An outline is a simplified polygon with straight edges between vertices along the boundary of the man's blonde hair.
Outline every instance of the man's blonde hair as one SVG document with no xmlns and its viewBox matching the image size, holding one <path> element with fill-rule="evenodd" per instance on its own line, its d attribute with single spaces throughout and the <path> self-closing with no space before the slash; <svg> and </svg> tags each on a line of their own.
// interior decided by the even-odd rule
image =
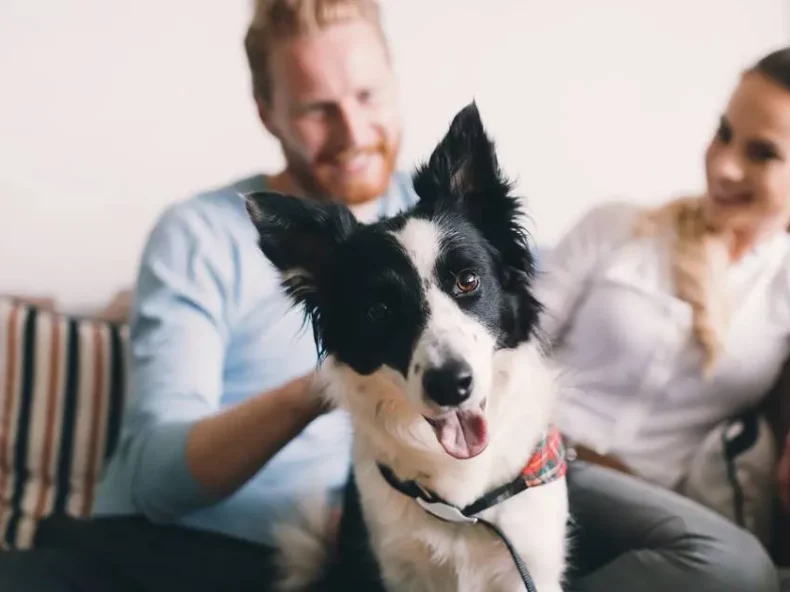
<svg viewBox="0 0 790 592">
<path fill-rule="evenodd" d="M 373 25 L 379 32 L 384 43 L 385 41 L 378 2 L 374 0 L 254 0 L 254 13 L 245 38 L 245 49 L 251 73 L 254 97 L 265 102 L 270 102 L 272 84 L 269 65 L 269 60 L 273 45 L 279 41 L 315 32 L 335 24 L 356 19 L 362 19 Z"/>
</svg>

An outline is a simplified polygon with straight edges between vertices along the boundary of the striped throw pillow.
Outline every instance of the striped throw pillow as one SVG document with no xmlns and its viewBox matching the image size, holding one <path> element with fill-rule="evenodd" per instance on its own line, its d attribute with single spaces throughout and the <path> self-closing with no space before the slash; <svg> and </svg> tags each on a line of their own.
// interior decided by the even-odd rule
<svg viewBox="0 0 790 592">
<path fill-rule="evenodd" d="M 0 549 L 30 548 L 39 521 L 50 514 L 66 514 L 82 518 L 89 514 L 97 480 L 118 439 L 126 389 L 126 368 L 127 330 L 124 325 L 54 313 L 15 301 L 0 299 Z"/>
</svg>

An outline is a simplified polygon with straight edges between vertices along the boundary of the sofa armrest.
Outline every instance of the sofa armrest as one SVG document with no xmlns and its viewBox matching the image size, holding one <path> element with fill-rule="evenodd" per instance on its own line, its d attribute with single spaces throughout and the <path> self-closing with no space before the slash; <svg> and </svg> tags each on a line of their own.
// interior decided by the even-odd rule
<svg viewBox="0 0 790 592">
<path fill-rule="evenodd" d="M 51 312 L 56 310 L 57 306 L 57 302 L 55 298 L 51 296 L 39 295 L 0 294 L 0 298 L 4 298 L 13 302 L 19 303 L 37 308 L 38 309 Z"/>
<path fill-rule="evenodd" d="M 131 308 L 133 291 L 128 289 L 124 289 L 116 293 L 108 304 L 102 309 L 96 313 L 95 318 L 108 322 L 121 323 L 126 323 L 129 319 Z"/>
<path fill-rule="evenodd" d="M 763 411 L 776 439 L 778 450 L 782 450 L 790 429 L 790 359 L 785 364 L 775 384 L 765 399 L 763 406 Z M 790 566 L 790 516 L 787 516 L 777 507 L 776 531 L 774 537 L 774 544 L 771 552 L 776 564 L 783 566 Z"/>
<path fill-rule="evenodd" d="M 790 360 L 787 360 L 775 384 L 764 400 L 763 410 L 776 438 L 777 444 L 781 445 L 784 441 L 790 431 Z"/>
</svg>

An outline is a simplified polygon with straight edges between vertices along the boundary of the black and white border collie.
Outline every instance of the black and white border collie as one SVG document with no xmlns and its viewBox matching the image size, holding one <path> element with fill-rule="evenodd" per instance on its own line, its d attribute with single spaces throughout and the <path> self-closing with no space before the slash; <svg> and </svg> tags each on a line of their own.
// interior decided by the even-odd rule
<svg viewBox="0 0 790 592">
<path fill-rule="evenodd" d="M 427 163 L 417 168 L 412 181 L 420 200 L 408 213 L 367 225 L 359 223 L 346 206 L 266 192 L 246 195 L 248 212 L 259 233 L 261 251 L 280 271 L 285 291 L 309 316 L 323 360 L 321 370 L 331 402 L 349 413 L 354 430 L 353 468 L 337 545 L 314 540 L 296 528 L 281 529 L 284 577 L 279 583 L 280 590 L 312 589 L 321 574 L 322 589 L 408 591 L 523 591 L 524 582 L 503 540 L 480 523 L 440 519 L 385 477 L 383 467 L 397 483 L 407 483 L 435 495 L 454 508 L 463 508 L 520 478 L 526 466 L 542 459 L 557 389 L 554 374 L 543 358 L 535 330 L 541 306 L 532 296 L 533 261 L 518 200 L 499 168 L 495 151 L 473 102 L 457 114 Z M 560 471 L 545 483 L 496 500 L 477 516 L 498 527 L 528 568 L 538 592 L 560 592 L 565 567 L 567 507 L 565 473 Z M 319 544 L 325 553 L 310 553 L 310 543 Z"/>
</svg>

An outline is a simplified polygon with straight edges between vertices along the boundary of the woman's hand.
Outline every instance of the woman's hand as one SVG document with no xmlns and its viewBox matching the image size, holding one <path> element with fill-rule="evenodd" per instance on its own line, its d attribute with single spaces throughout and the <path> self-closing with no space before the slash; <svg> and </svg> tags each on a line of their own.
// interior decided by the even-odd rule
<svg viewBox="0 0 790 592">
<path fill-rule="evenodd" d="M 780 460 L 778 466 L 778 476 L 779 496 L 781 504 L 786 514 L 790 515 L 790 433 L 785 439 L 783 450 L 781 451 Z"/>
</svg>

